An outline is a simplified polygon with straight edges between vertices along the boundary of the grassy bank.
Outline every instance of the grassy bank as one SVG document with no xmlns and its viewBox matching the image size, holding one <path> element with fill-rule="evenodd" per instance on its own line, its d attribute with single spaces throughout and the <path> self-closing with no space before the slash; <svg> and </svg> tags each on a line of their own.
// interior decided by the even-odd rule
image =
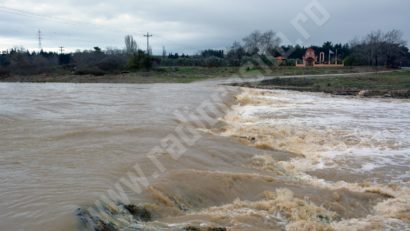
<svg viewBox="0 0 410 231">
<path fill-rule="evenodd" d="M 266 69 L 262 71 L 256 68 L 246 67 L 216 67 L 212 68 L 202 67 L 160 67 L 150 71 L 143 71 L 111 74 L 99 75 L 77 75 L 67 72 L 53 73 L 37 75 L 13 76 L 0 76 L 0 82 L 63 82 L 86 83 L 186 83 L 213 78 L 222 77 L 229 77 L 235 75 L 240 75 L 243 77 L 254 77 L 258 75 L 273 76 L 300 75 L 325 74 L 350 73 L 354 73 L 372 71 L 372 69 L 367 67 L 322 68 L 307 68 L 285 67 L 275 67 Z"/>
<path fill-rule="evenodd" d="M 293 78 L 274 78 L 255 83 L 246 83 L 240 85 L 244 86 L 268 89 L 280 89 L 329 93 L 339 95 L 358 95 L 366 97 L 378 96 L 400 98 L 410 98 L 410 71 L 398 71 L 386 73 L 379 73 L 360 75 L 339 76 L 339 77 L 332 76 Z"/>
</svg>

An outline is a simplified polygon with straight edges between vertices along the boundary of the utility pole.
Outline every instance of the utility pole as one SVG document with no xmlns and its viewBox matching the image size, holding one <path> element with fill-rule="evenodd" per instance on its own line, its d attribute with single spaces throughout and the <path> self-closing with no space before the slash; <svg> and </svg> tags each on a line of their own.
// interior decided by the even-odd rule
<svg viewBox="0 0 410 231">
<path fill-rule="evenodd" d="M 64 50 L 64 47 L 62 46 L 58 47 L 60 48 L 60 54 L 62 54 Z"/>
<path fill-rule="evenodd" d="M 329 56 L 328 63 L 330 66 L 331 62 L 331 50 L 329 50 Z"/>
<path fill-rule="evenodd" d="M 166 49 L 164 45 L 163 48 L 162 55 L 164 59 L 166 56 Z"/>
<path fill-rule="evenodd" d="M 335 62 L 336 66 L 338 63 L 338 49 L 336 49 L 336 53 Z"/>
<path fill-rule="evenodd" d="M 41 30 L 38 30 L 38 42 L 39 50 L 42 51 L 42 35 Z"/>
<path fill-rule="evenodd" d="M 147 34 L 143 36 L 147 38 L 147 55 L 151 55 L 149 53 L 149 38 L 153 36 L 151 33 L 150 35 L 147 31 Z"/>
</svg>

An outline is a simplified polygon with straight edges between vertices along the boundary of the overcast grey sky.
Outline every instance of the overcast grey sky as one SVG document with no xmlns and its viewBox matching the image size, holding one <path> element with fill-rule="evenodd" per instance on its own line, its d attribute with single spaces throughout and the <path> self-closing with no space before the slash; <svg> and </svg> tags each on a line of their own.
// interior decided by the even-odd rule
<svg viewBox="0 0 410 231">
<path fill-rule="evenodd" d="M 193 53 L 204 48 L 226 48 L 235 40 L 239 40 L 247 34 L 256 29 L 261 30 L 272 30 L 282 33 L 293 43 L 299 40 L 306 45 L 315 44 L 319 45 L 328 40 L 345 43 L 356 37 L 360 37 L 373 30 L 380 29 L 384 30 L 399 29 L 404 33 L 404 37 L 408 42 L 410 38 L 409 14 L 410 0 L 347 0 L 341 1 L 317 0 L 330 16 L 324 25 L 317 25 L 311 17 L 307 17 L 307 22 L 300 23 L 310 36 L 307 40 L 290 22 L 299 15 L 307 16 L 305 9 L 313 0 L 295 0 L 291 1 L 277 0 L 222 0 L 218 1 L 204 0 L 102 0 L 0 0 L 0 49 L 4 50 L 16 46 L 23 46 L 29 49 L 37 49 L 37 31 L 41 29 L 43 38 L 43 47 L 57 51 L 60 44 L 69 50 L 82 49 L 89 49 L 95 46 L 103 48 L 110 47 L 123 48 L 123 37 L 128 34 L 134 35 L 140 47 L 145 49 L 146 43 L 142 35 L 148 31 L 153 34 L 152 45 L 155 53 L 160 53 L 164 45 L 169 52 L 180 52 Z M 322 16 L 316 7 L 314 11 L 317 16 Z"/>
</svg>

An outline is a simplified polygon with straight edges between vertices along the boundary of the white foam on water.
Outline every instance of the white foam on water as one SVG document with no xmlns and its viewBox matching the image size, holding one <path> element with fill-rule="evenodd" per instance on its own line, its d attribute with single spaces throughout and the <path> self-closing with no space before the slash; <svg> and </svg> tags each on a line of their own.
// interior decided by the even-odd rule
<svg viewBox="0 0 410 231">
<path fill-rule="evenodd" d="M 295 159 L 290 162 L 294 167 L 304 171 L 328 168 L 341 168 L 358 173 L 366 173 L 383 169 L 388 180 L 400 181 L 407 178 L 409 174 L 410 158 L 410 100 L 393 99 L 342 97 L 319 93 L 306 93 L 276 90 L 275 91 L 247 89 L 237 98 L 244 102 L 241 106 L 237 106 L 231 114 L 227 116 L 227 122 L 230 127 L 224 135 L 231 135 L 240 132 L 246 132 L 250 135 L 257 136 L 257 142 L 262 142 L 276 149 L 289 151 L 304 155 L 306 158 Z M 248 132 L 253 130 L 253 135 Z"/>
<path fill-rule="evenodd" d="M 366 218 L 345 220 L 331 223 L 332 228 L 338 230 L 406 230 L 410 228 L 408 220 L 410 207 L 410 100 L 395 99 L 342 97 L 319 93 L 311 93 L 276 90 L 243 89 L 242 93 L 237 97 L 239 103 L 224 119 L 227 125 L 225 130 L 221 135 L 225 136 L 248 137 L 250 144 L 261 147 L 269 147 L 279 150 L 289 151 L 304 156 L 285 161 L 278 162 L 268 157 L 254 157 L 259 161 L 263 162 L 258 166 L 267 170 L 278 168 L 284 170 L 295 179 L 318 187 L 332 190 L 347 189 L 357 192 L 374 192 L 393 197 L 376 205 L 371 213 Z M 341 176 L 333 181 L 326 180 L 311 176 L 308 171 L 331 169 L 342 172 Z M 359 174 L 365 179 L 360 183 L 349 183 L 343 177 L 352 173 Z"/>
</svg>

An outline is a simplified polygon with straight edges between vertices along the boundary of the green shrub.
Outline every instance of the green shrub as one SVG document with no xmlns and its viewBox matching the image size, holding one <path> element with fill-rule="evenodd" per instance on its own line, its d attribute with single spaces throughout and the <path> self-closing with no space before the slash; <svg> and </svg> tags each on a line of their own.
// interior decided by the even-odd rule
<svg viewBox="0 0 410 231">
<path fill-rule="evenodd" d="M 153 60 L 150 56 L 146 55 L 143 51 L 139 50 L 139 51 L 133 54 L 129 57 L 128 64 L 128 68 L 134 70 L 139 70 L 144 68 L 146 70 L 151 70 L 153 66 Z"/>
</svg>

